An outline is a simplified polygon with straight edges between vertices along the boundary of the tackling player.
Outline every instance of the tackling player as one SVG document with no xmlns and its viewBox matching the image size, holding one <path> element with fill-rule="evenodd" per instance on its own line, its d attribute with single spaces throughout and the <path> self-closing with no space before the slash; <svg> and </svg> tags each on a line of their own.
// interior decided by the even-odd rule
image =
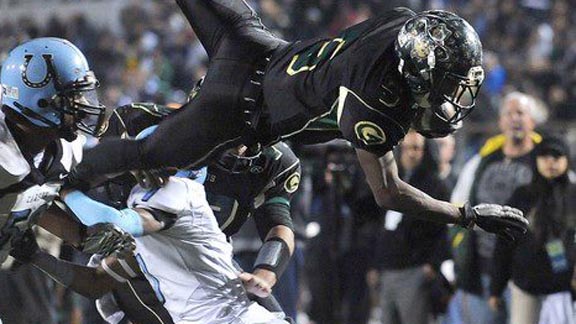
<svg viewBox="0 0 576 324">
<path fill-rule="evenodd" d="M 281 142 L 263 149 L 249 148 L 242 146 L 227 151 L 219 157 L 215 163 L 208 166 L 208 173 L 205 184 L 208 200 L 217 218 L 221 228 L 227 236 L 231 236 L 239 231 L 249 217 L 253 217 L 260 236 L 264 243 L 260 250 L 254 266 L 253 275 L 264 281 L 260 295 L 267 295 L 285 270 L 289 262 L 294 249 L 294 228 L 290 212 L 290 200 L 298 188 L 300 179 L 300 162 L 289 147 Z"/>
<path fill-rule="evenodd" d="M 249 147 L 258 143 L 265 146 L 301 132 L 313 121 L 325 116 L 333 116 L 341 136 L 353 144 L 377 203 L 381 206 L 440 223 L 452 223 L 471 228 L 476 224 L 485 230 L 512 237 L 526 231 L 527 222 L 517 210 L 496 205 L 458 206 L 434 199 L 401 180 L 391 150 L 411 127 L 428 137 L 445 136 L 461 126 L 461 121 L 471 112 L 484 77 L 482 62 L 482 47 L 477 34 L 469 24 L 457 15 L 444 11 L 428 11 L 417 14 L 404 8 L 389 11 L 342 31 L 335 39 L 319 39 L 289 43 L 277 38 L 267 31 L 256 14 L 244 1 L 218 0 L 177 0 L 179 4 L 208 53 L 211 62 L 204 84 L 196 99 L 192 101 L 178 114 L 162 123 L 152 137 L 139 141 L 118 140 L 104 143 L 87 152 L 86 157 L 68 178 L 69 186 L 86 187 L 95 176 L 135 169 L 147 169 L 162 166 L 202 165 L 209 158 L 217 156 L 225 149 L 244 144 Z"/>
<path fill-rule="evenodd" d="M 128 208 L 121 211 L 89 199 L 80 192 L 61 193 L 66 204 L 79 219 L 104 217 L 108 214 L 125 213 L 126 217 L 139 217 L 142 236 L 135 238 L 136 244 L 134 253 L 128 248 L 130 241 L 118 230 L 114 233 L 106 232 L 100 237 L 90 240 L 102 245 L 102 251 L 116 250 L 114 255 L 103 258 L 96 268 L 78 266 L 58 260 L 38 250 L 32 234 L 21 236 L 14 240 L 16 248 L 11 253 L 21 261 L 30 262 L 64 285 L 84 295 L 94 298 L 101 297 L 135 278 L 145 278 L 154 289 L 157 297 L 169 313 L 170 318 L 163 318 L 161 311 L 153 310 L 158 323 L 246 323 L 285 323 L 257 304 L 249 301 L 236 269 L 232 263 L 232 248 L 219 228 L 206 199 L 203 186 L 191 179 L 174 176 L 151 180 L 165 172 L 158 169 L 156 173 L 138 171 L 138 178 L 142 180 L 132 191 L 128 200 Z M 119 310 L 112 310 L 110 299 L 103 299 L 100 309 L 106 311 L 105 318 L 113 324 Z M 118 305 L 127 305 L 123 298 L 114 298 Z M 144 184 L 162 183 L 162 187 L 145 187 Z"/>
<path fill-rule="evenodd" d="M 253 217 L 264 242 L 258 259 L 251 272 L 245 272 L 242 277 L 248 290 L 260 297 L 257 301 L 271 311 L 277 313 L 283 312 L 280 306 L 272 297 L 262 298 L 270 294 L 272 288 L 287 266 L 294 248 L 293 224 L 290 214 L 290 201 L 299 184 L 300 174 L 300 163 L 289 147 L 283 143 L 278 143 L 262 150 L 241 146 L 227 151 L 213 164 L 208 167 L 205 185 L 208 200 L 220 227 L 227 236 L 231 236 L 239 230 L 249 217 Z M 137 103 L 117 108 L 111 118 L 107 131 L 101 140 L 105 141 L 109 138 L 132 136 L 144 128 L 158 123 L 174 111 L 167 107 L 148 103 Z M 104 203 L 124 209 L 126 199 L 134 180 L 126 177 L 109 181 L 89 192 Z M 157 308 L 157 302 L 153 294 L 147 293 L 148 286 L 138 283 L 139 279 L 134 279 L 130 282 L 138 289 L 122 292 L 122 299 L 141 300 L 151 307 Z M 131 228 L 122 227 L 127 231 Z"/>
<path fill-rule="evenodd" d="M 10 237 L 14 232 L 29 226 L 29 221 L 34 220 L 51 206 L 52 201 L 58 194 L 62 179 L 71 168 L 80 161 L 85 137 L 76 135 L 78 129 L 96 137 L 102 133 L 108 116 L 107 110 L 99 104 L 96 89 L 99 84 L 81 51 L 68 41 L 56 38 L 39 38 L 24 43 L 12 50 L 2 65 L 0 77 L 2 112 L 0 116 L 0 233 L 0 263 L 4 262 L 8 254 Z"/>
<path fill-rule="evenodd" d="M 286 267 L 294 248 L 293 224 L 290 214 L 290 200 L 298 188 L 300 177 L 300 162 L 289 147 L 282 142 L 265 148 L 240 146 L 226 151 L 212 164 L 208 166 L 205 184 L 208 200 L 221 229 L 229 237 L 238 232 L 249 216 L 253 216 L 264 245 L 261 250 L 261 256 L 257 262 L 254 274 L 267 283 L 259 295 L 268 295 L 270 290 Z M 147 103 L 134 103 L 116 109 L 101 140 L 105 141 L 119 137 L 132 137 L 146 127 L 157 124 L 175 110 L 165 106 Z M 128 194 L 135 181 L 125 177 L 119 177 L 97 188 L 96 198 L 107 204 L 123 209 Z M 116 223 L 123 229 L 138 236 L 139 230 Z M 93 221 L 85 219 L 80 222 L 90 225 L 106 220 L 100 218 Z"/>
</svg>

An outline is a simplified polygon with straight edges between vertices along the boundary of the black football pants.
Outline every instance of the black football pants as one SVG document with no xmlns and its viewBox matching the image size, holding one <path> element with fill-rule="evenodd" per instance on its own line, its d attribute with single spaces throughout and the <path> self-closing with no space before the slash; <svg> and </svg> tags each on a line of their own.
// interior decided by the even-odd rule
<svg viewBox="0 0 576 324">
<path fill-rule="evenodd" d="M 267 31 L 254 11 L 243 0 L 176 0 L 209 54 L 210 65 L 201 90 L 197 96 L 177 113 L 160 123 L 158 129 L 147 138 L 139 141 L 127 140 L 112 140 L 102 143 L 87 151 L 81 164 L 76 170 L 78 179 L 88 180 L 94 176 L 139 169 L 149 169 L 163 166 L 184 167 L 193 165 L 198 166 L 221 151 L 239 144 L 246 131 L 245 118 L 240 105 L 243 87 L 249 82 L 249 78 L 255 73 L 256 65 L 272 51 L 284 42 Z"/>
</svg>

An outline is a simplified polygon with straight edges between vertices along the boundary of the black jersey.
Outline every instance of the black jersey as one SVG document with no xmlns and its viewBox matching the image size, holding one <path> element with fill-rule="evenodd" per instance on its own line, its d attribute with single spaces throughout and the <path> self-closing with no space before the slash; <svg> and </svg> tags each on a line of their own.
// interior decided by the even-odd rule
<svg viewBox="0 0 576 324">
<path fill-rule="evenodd" d="M 232 174 L 216 166 L 209 166 L 205 186 L 208 200 L 221 228 L 228 237 L 235 234 L 255 210 L 264 204 L 277 203 L 289 205 L 292 195 L 298 188 L 300 177 L 300 162 L 289 147 L 283 143 L 278 143 L 264 149 L 261 156 L 254 164 L 248 172 Z"/>
<path fill-rule="evenodd" d="M 312 121 L 326 116 L 335 111 L 334 118 L 339 127 L 342 137 L 351 142 L 353 146 L 380 155 L 389 151 L 402 139 L 410 126 L 414 113 L 410 108 L 409 90 L 398 69 L 399 61 L 394 48 L 397 35 L 404 23 L 415 15 L 413 11 L 403 8 L 398 8 L 346 29 L 337 38 L 294 42 L 275 52 L 267 69 L 264 84 L 264 98 L 266 106 L 263 117 L 268 119 L 269 131 L 272 137 L 289 137 L 305 129 Z M 324 136 L 320 136 L 318 140 L 325 140 Z"/>
<path fill-rule="evenodd" d="M 109 121 L 108 127 L 103 135 L 104 140 L 108 137 L 127 137 L 134 138 L 140 132 L 146 128 L 151 126 L 156 125 L 168 116 L 172 114 L 175 110 L 162 105 L 151 103 L 133 103 L 115 109 Z"/>
</svg>

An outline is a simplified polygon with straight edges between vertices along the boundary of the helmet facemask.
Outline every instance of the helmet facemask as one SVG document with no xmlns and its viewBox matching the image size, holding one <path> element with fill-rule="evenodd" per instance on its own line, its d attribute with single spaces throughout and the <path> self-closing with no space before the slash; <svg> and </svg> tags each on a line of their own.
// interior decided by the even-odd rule
<svg viewBox="0 0 576 324">
<path fill-rule="evenodd" d="M 248 172 L 261 155 L 262 151 L 260 145 L 254 145 L 253 147 L 249 147 L 243 152 L 239 154 L 240 148 L 235 148 L 227 150 L 217 159 L 215 165 L 221 169 L 233 174 L 238 174 Z"/>
<path fill-rule="evenodd" d="M 475 102 L 484 78 L 484 72 L 481 66 L 477 66 L 470 69 L 466 77 L 439 69 L 431 74 L 440 76 L 437 78 L 433 78 L 430 93 L 430 99 L 431 107 L 437 117 L 451 124 L 456 124 L 464 119 L 471 113 L 475 106 Z"/>
<path fill-rule="evenodd" d="M 108 124 L 108 120 L 112 114 L 112 110 L 99 103 L 98 95 L 96 90 L 99 86 L 99 82 L 92 71 L 88 71 L 84 78 L 67 85 L 63 85 L 56 81 L 55 86 L 58 94 L 53 98 L 51 103 L 55 109 L 62 112 L 63 114 L 72 116 L 74 123 L 74 128 L 92 136 L 99 137 L 105 132 Z M 62 123 L 63 128 L 71 127 Z"/>
</svg>

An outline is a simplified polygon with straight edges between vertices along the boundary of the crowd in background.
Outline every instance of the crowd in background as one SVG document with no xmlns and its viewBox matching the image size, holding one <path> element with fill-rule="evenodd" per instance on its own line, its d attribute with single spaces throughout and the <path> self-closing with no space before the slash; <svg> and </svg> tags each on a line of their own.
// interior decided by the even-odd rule
<svg viewBox="0 0 576 324">
<path fill-rule="evenodd" d="M 453 138 L 440 141 L 425 141 L 414 133 L 397 149 L 401 178 L 439 198 L 449 199 L 453 187 L 469 181 L 471 199 L 477 202 L 506 203 L 517 188 L 531 183 L 537 166 L 532 151 L 542 139 L 533 132 L 537 126 L 547 134 L 552 131 L 570 141 L 568 125 L 576 120 L 576 7 L 568 0 L 392 0 L 253 0 L 248 2 L 261 14 L 263 22 L 278 35 L 290 40 L 322 36 L 333 36 L 340 30 L 400 4 L 418 11 L 432 8 L 452 10 L 466 18 L 477 30 L 483 42 L 486 77 L 477 106 L 465 133 L 458 136 L 458 151 Z M 298 230 L 298 239 L 306 261 L 298 258 L 299 275 L 291 280 L 299 282 L 291 306 L 302 314 L 300 324 L 307 324 L 305 316 L 315 323 L 368 323 L 370 316 L 375 323 L 420 323 L 416 317 L 437 317 L 446 312 L 446 323 L 477 323 L 461 316 L 475 317 L 478 323 L 506 323 L 483 315 L 496 317 L 509 293 L 505 286 L 489 287 L 491 253 L 497 244 L 496 239 L 450 231 L 441 226 L 423 226 L 398 213 L 378 210 L 350 148 L 340 142 L 328 146 L 295 148 L 303 163 L 303 175 L 298 197 L 293 204 Z M 120 15 L 121 31 L 113 31 L 96 27 L 85 15 L 79 14 L 65 19 L 53 18 L 41 28 L 31 19 L 22 19 L 17 22 L 0 22 L 0 62 L 17 43 L 33 37 L 52 36 L 69 39 L 84 52 L 101 83 L 101 102 L 114 108 L 132 102 L 183 103 L 195 82 L 206 73 L 207 58 L 203 48 L 173 1 L 140 1 L 128 1 Z M 517 98 L 528 117 L 508 116 L 501 112 L 506 105 L 513 105 L 502 98 L 516 90 L 532 95 L 528 103 Z M 489 180 L 457 177 L 458 172 L 473 155 L 480 160 Z M 440 276 L 442 266 L 453 252 L 457 274 L 473 267 L 477 273 L 475 278 L 459 278 L 454 292 L 454 276 L 448 271 Z M 515 170 L 498 165 L 507 154 L 507 141 L 517 140 L 518 132 L 523 133 L 522 146 L 509 159 L 520 161 Z M 546 244 L 549 228 L 557 228 L 544 221 L 538 223 L 536 245 Z M 60 309 L 73 309 L 72 323 L 81 323 L 83 302 L 75 301 L 71 306 L 59 305 Z M 542 290 L 533 291 L 520 280 L 512 291 L 541 296 Z M 467 295 L 478 297 L 478 304 L 461 306 Z M 536 221 L 544 203 L 553 205 L 554 201 L 534 202 L 539 207 L 533 216 Z M 409 295 L 410 283 L 427 282 Z M 525 278 L 509 268 L 507 279 Z M 483 143 L 501 130 L 504 135 Z M 473 314 L 462 314 L 461 309 L 473 309 Z M 418 300 L 418 304 L 409 304 L 403 299 Z M 495 194 L 500 201 L 494 201 L 490 193 Z M 510 257 L 511 251 L 499 251 Z M 516 179 L 513 184 L 502 179 Z M 470 255 L 481 255 L 476 259 L 470 259 Z M 543 294 L 556 293 L 553 288 Z M 562 154 L 569 156 L 567 148 Z M 494 153 L 503 154 L 496 159 Z"/>
<path fill-rule="evenodd" d="M 468 20 L 478 32 L 484 45 L 487 78 L 482 91 L 483 97 L 473 118 L 480 121 L 495 120 L 499 100 L 503 94 L 518 89 L 536 96 L 549 107 L 552 120 L 576 119 L 574 104 L 576 97 L 576 16 L 568 0 L 399 0 L 389 1 L 367 0 L 251 0 L 250 4 L 262 15 L 263 22 L 278 35 L 290 40 L 323 36 L 333 36 L 341 29 L 364 20 L 379 12 L 401 5 L 417 10 L 434 8 L 454 10 Z M 86 54 L 103 86 L 102 91 L 107 105 L 116 106 L 129 101 L 155 100 L 160 102 L 171 101 L 182 101 L 183 95 L 205 71 L 207 62 L 204 51 L 173 1 L 130 1 L 120 14 L 122 29 L 118 32 L 95 27 L 81 14 L 64 19 L 53 18 L 41 29 L 28 18 L 15 22 L 0 22 L 0 58 L 16 44 L 30 37 L 54 36 L 68 38 Z"/>
</svg>

